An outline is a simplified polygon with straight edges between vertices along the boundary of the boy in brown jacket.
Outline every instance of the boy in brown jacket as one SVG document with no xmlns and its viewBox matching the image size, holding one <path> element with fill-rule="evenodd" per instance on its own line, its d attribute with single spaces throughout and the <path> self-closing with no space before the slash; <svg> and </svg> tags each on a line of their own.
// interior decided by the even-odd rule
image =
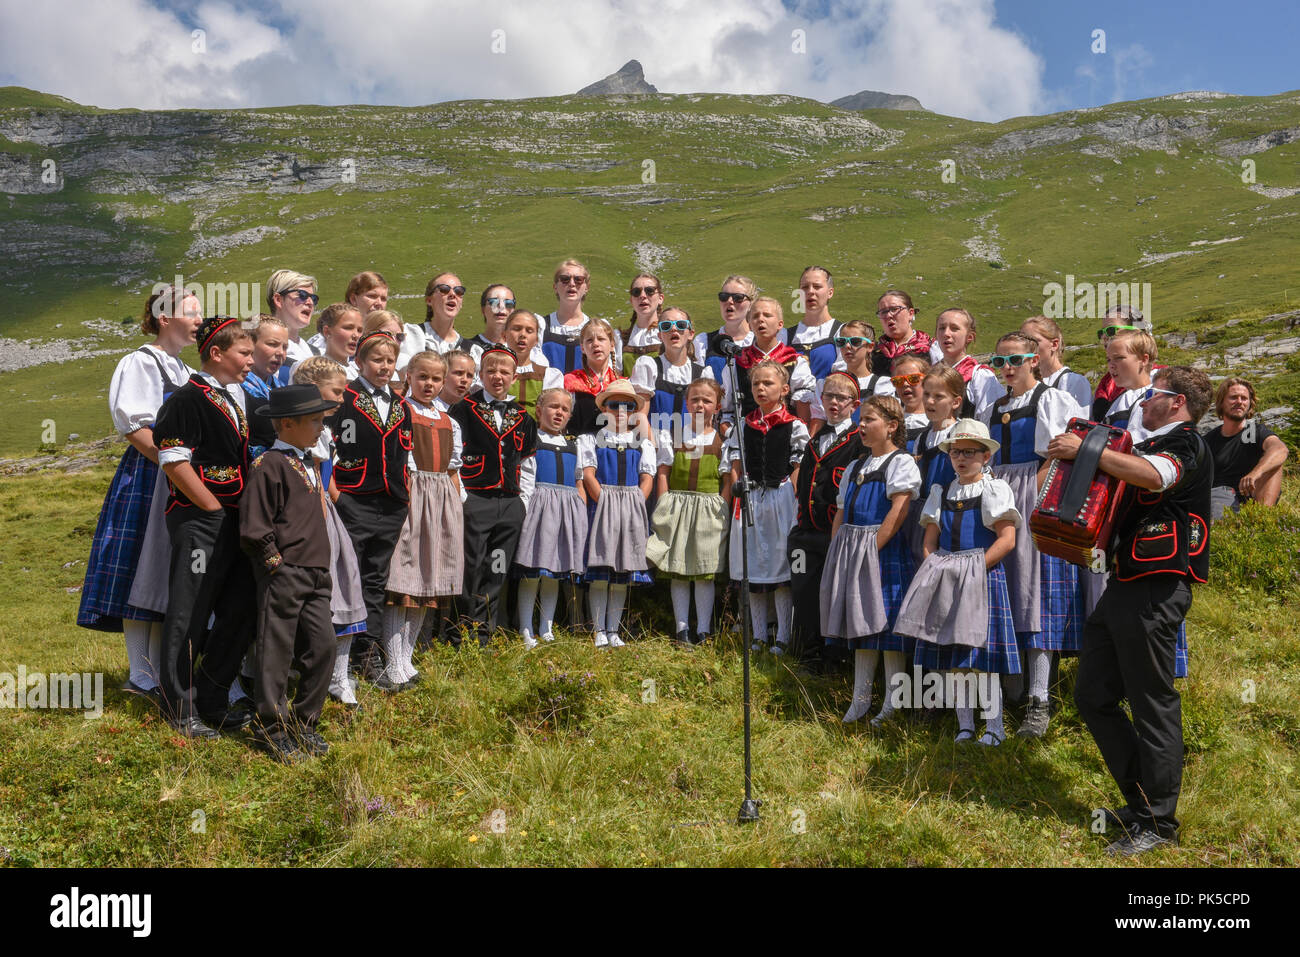
<svg viewBox="0 0 1300 957">
<path fill-rule="evenodd" d="M 326 753 L 329 744 L 314 730 L 328 692 L 336 644 L 331 614 L 330 548 L 318 469 L 313 467 L 310 452 L 322 430 L 324 415 L 339 404 L 323 400 L 317 385 L 289 385 L 272 392 L 270 402 L 255 412 L 272 420 L 278 437 L 273 445 L 253 462 L 240 510 L 240 545 L 250 557 L 257 584 L 258 602 L 254 695 L 257 718 L 255 740 L 274 758 L 286 764 Z M 301 677 L 291 712 L 286 696 L 290 669 L 296 669 Z"/>
</svg>

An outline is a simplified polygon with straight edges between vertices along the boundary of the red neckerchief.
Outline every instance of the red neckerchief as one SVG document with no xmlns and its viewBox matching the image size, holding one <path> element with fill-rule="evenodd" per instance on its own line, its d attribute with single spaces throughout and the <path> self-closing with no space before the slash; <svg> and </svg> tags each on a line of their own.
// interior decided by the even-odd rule
<svg viewBox="0 0 1300 957">
<path fill-rule="evenodd" d="M 796 417 L 787 409 L 785 405 L 781 403 L 776 410 L 763 415 L 760 409 L 756 409 L 744 418 L 747 426 L 764 434 L 774 427 L 785 423 L 795 421 Z"/>
<path fill-rule="evenodd" d="M 622 378 L 612 362 L 606 368 L 605 372 L 598 376 L 591 372 L 584 366 L 566 375 L 564 383 L 566 390 L 576 390 L 586 392 L 594 396 L 601 394 L 613 381 Z"/>
<path fill-rule="evenodd" d="M 974 356 L 966 355 L 954 368 L 962 377 L 964 382 L 969 384 L 975 370 L 979 368 L 990 368 L 979 362 Z"/>
<path fill-rule="evenodd" d="M 778 342 L 771 352 L 763 353 L 756 345 L 752 344 L 744 349 L 738 358 L 737 363 L 740 368 L 748 370 L 760 361 L 771 359 L 779 364 L 784 365 L 799 358 L 802 354 L 785 343 Z"/>
<path fill-rule="evenodd" d="M 891 360 L 903 354 L 925 354 L 928 359 L 928 351 L 933 342 L 930 336 L 922 331 L 914 329 L 912 335 L 901 344 L 884 335 L 876 340 L 875 350 Z"/>
</svg>

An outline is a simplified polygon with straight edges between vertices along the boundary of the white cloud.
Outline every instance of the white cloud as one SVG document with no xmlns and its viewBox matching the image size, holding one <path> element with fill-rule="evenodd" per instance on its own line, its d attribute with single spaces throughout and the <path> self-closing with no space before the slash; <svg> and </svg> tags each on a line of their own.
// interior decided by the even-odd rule
<svg viewBox="0 0 1300 957">
<path fill-rule="evenodd" d="M 434 6 L 409 0 L 275 0 L 258 10 L 223 2 L 201 2 L 193 11 L 193 24 L 146 0 L 104 0 L 70 11 L 62 4 L 1 0 L 0 61 L 15 83 L 106 107 L 208 107 L 362 103 L 413 105 L 452 99 L 548 96 L 570 93 L 636 57 L 650 80 L 665 92 L 789 93 L 828 100 L 867 88 L 916 96 L 930 110 L 988 120 L 1033 112 L 1043 104 L 1042 64 L 1023 38 L 995 24 L 994 0 L 840 0 L 790 12 L 777 0 L 570 0 L 564 3 L 520 3 L 516 0 L 446 0 Z M 191 27 L 205 29 L 206 53 L 191 52 Z M 807 53 L 794 52 L 791 31 L 805 30 Z M 504 31 L 506 53 L 491 52 L 494 30 Z"/>
</svg>

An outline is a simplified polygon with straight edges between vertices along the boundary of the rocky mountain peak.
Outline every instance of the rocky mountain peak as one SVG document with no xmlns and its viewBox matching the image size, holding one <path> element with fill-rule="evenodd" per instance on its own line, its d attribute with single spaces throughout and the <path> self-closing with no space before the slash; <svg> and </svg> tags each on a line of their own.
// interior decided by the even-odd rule
<svg viewBox="0 0 1300 957">
<path fill-rule="evenodd" d="M 924 106 L 912 96 L 892 94 L 869 90 L 865 90 L 833 101 L 829 105 L 848 110 L 888 109 L 909 110 L 924 110 Z"/>
<path fill-rule="evenodd" d="M 577 95 L 584 96 L 593 95 L 658 93 L 657 88 L 645 80 L 642 66 L 637 59 L 633 59 L 624 64 L 618 71 L 607 76 L 602 79 L 579 90 Z"/>
</svg>

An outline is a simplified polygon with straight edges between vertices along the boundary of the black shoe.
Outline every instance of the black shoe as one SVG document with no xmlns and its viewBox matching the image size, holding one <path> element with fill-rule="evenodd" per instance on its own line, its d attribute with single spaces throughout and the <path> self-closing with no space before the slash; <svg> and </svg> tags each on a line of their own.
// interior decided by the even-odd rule
<svg viewBox="0 0 1300 957">
<path fill-rule="evenodd" d="M 220 737 L 219 733 L 207 725 L 198 715 L 192 715 L 187 718 L 168 718 L 168 724 L 181 735 L 188 738 L 209 739 L 216 739 Z"/>
<path fill-rule="evenodd" d="M 394 694 L 407 689 L 407 684 L 394 682 L 390 680 L 385 672 L 382 672 L 370 681 L 374 687 L 386 693 Z"/>
<path fill-rule="evenodd" d="M 330 745 L 320 734 L 313 730 L 301 730 L 296 734 L 299 750 L 310 756 L 316 757 L 323 756 L 328 753 Z"/>
<path fill-rule="evenodd" d="M 691 640 L 689 629 L 682 629 L 676 633 L 674 643 L 678 646 L 691 650 L 695 647 Z"/>
<path fill-rule="evenodd" d="M 254 732 L 254 740 L 257 747 L 262 750 L 279 763 L 290 765 L 297 763 L 305 758 L 306 754 L 298 745 L 285 731 L 278 729 L 271 731 L 264 729 L 259 729 Z"/>
<path fill-rule="evenodd" d="M 201 715 L 203 722 L 209 726 L 221 731 L 234 731 L 245 727 L 253 720 L 253 713 L 246 699 L 242 699 L 224 711 Z"/>
<path fill-rule="evenodd" d="M 1155 829 L 1136 824 L 1134 829 L 1109 845 L 1106 849 L 1106 853 L 1111 856 L 1134 857 L 1164 846 L 1176 846 L 1178 842 L 1177 834 L 1163 835 Z"/>
<path fill-rule="evenodd" d="M 1017 736 L 1023 738 L 1041 738 L 1046 734 L 1049 724 L 1049 709 L 1046 701 L 1035 697 L 1030 697 L 1024 716 L 1017 731 Z"/>
<path fill-rule="evenodd" d="M 156 685 L 149 689 L 142 688 L 128 678 L 121 686 L 119 690 L 142 699 L 157 706 L 161 706 L 162 700 L 162 692 L 160 687 Z"/>
<path fill-rule="evenodd" d="M 1141 827 L 1141 823 L 1133 812 L 1126 807 L 1121 807 L 1117 812 L 1108 808 L 1102 808 L 1093 810 L 1093 818 L 1098 813 L 1102 814 L 1108 831 L 1112 829 L 1123 835 L 1131 835 Z"/>
</svg>

